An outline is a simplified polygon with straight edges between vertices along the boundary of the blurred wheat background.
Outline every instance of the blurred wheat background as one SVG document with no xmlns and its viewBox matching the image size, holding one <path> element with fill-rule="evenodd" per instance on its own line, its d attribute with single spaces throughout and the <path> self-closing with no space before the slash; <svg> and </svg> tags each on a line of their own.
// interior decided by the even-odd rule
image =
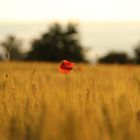
<svg viewBox="0 0 140 140">
<path fill-rule="evenodd" d="M 0 64 L 0 130 L 0 140 L 138 140 L 140 137 L 140 94 L 140 67 L 131 65 L 119 66 L 121 65 L 108 65 L 110 66 L 102 65 L 91 65 L 79 64 L 75 66 L 76 71 L 72 71 L 65 79 L 65 75 L 58 72 L 59 64 L 39 63 L 16 63 L 4 62 Z"/>
</svg>

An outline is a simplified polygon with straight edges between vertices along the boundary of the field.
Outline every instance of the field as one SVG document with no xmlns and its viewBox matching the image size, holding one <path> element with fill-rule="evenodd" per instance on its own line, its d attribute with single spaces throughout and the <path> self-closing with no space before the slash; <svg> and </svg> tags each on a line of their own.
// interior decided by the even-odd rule
<svg viewBox="0 0 140 140">
<path fill-rule="evenodd" d="M 75 71 L 73 70 L 66 76 L 58 71 L 59 64 L 40 63 L 10 63 L 6 62 L 4 63 L 0 63 L 0 140 L 139 140 L 140 138 L 140 67 L 131 65 L 120 66 L 118 65 L 93 65 L 77 64 L 75 67 Z"/>
</svg>

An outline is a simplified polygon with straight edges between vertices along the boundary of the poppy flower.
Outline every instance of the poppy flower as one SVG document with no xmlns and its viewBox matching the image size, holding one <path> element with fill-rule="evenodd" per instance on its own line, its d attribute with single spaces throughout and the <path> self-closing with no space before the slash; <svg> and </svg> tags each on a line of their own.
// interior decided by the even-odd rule
<svg viewBox="0 0 140 140">
<path fill-rule="evenodd" d="M 67 60 L 62 60 L 60 64 L 59 71 L 63 73 L 68 74 L 73 68 L 75 64 L 74 63 Z"/>
</svg>

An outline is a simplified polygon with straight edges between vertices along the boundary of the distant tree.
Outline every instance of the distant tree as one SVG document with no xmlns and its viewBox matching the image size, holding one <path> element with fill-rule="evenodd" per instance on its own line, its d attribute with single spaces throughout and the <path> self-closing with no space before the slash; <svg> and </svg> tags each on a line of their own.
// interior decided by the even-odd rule
<svg viewBox="0 0 140 140">
<path fill-rule="evenodd" d="M 127 54 L 122 52 L 122 53 L 115 52 L 111 52 L 109 53 L 105 56 L 101 58 L 99 58 L 98 62 L 101 63 L 116 63 L 121 64 L 132 63 L 132 61 L 128 56 Z"/>
<path fill-rule="evenodd" d="M 14 36 L 8 36 L 5 41 L 2 42 L 1 45 L 4 49 L 5 51 L 5 59 L 8 60 L 21 60 L 22 59 L 22 55 L 20 51 L 21 41 L 16 39 Z"/>
<path fill-rule="evenodd" d="M 140 64 L 140 43 L 139 43 L 134 50 L 135 52 L 135 62 L 136 64 Z"/>
<path fill-rule="evenodd" d="M 0 61 L 3 61 L 2 55 L 0 55 Z"/>
<path fill-rule="evenodd" d="M 42 36 L 38 39 L 33 40 L 32 44 L 31 45 L 31 50 L 27 55 L 26 59 L 28 60 L 37 61 L 52 61 L 54 62 L 59 61 L 63 59 L 66 59 L 74 61 L 81 62 L 85 61 L 83 45 L 82 47 L 79 41 L 78 34 L 78 33 L 76 25 L 72 24 L 68 24 L 66 28 L 65 29 L 59 24 L 53 24 L 49 29 L 48 31 L 41 35 Z"/>
</svg>

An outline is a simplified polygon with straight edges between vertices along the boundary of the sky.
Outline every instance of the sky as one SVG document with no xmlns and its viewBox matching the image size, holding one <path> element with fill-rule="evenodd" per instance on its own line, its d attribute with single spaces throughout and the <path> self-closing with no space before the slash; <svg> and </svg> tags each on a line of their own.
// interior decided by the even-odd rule
<svg viewBox="0 0 140 140">
<path fill-rule="evenodd" d="M 129 52 L 131 54 L 134 47 L 140 40 L 140 0 L 0 0 L 0 41 L 8 35 L 13 34 L 24 40 L 29 43 L 30 39 L 36 37 L 42 33 L 46 28 L 46 23 L 55 22 L 57 21 L 62 23 L 65 22 L 73 22 L 80 23 L 80 29 L 81 41 L 83 45 L 94 49 L 88 55 L 91 59 L 96 55 L 104 54 L 111 50 L 117 50 Z"/>
<path fill-rule="evenodd" d="M 112 21 L 125 21 L 125 20 L 129 21 L 136 20 L 134 21 L 140 20 L 140 10 L 139 6 L 140 4 L 140 0 L 0 0 L 0 19 L 1 21 L 6 20 L 16 21 L 17 20 L 70 20 L 91 21 L 95 20 L 100 21 L 107 21 L 105 20 Z"/>
</svg>

